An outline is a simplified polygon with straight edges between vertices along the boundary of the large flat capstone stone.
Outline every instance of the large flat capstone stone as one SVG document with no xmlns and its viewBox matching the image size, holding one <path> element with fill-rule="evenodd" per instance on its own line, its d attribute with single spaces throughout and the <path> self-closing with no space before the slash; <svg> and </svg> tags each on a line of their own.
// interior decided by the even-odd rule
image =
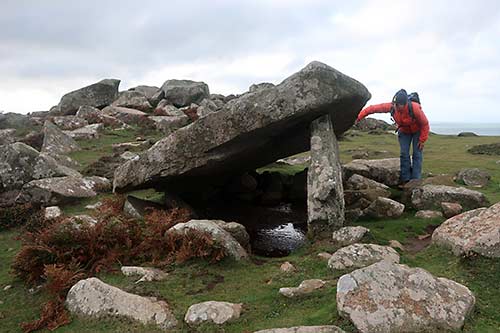
<svg viewBox="0 0 500 333">
<path fill-rule="evenodd" d="M 167 183 L 170 190 L 180 190 L 199 189 L 203 182 L 214 183 L 249 170 L 264 166 L 279 159 L 309 150 L 310 146 L 310 123 L 322 115 L 329 114 L 332 120 L 335 133 L 338 136 L 352 126 L 359 111 L 371 96 L 367 89 L 357 81 L 320 62 L 312 62 L 300 71 L 294 74 L 276 86 L 249 92 L 228 102 L 220 111 L 209 114 L 191 124 L 176 131 L 158 142 L 136 160 L 127 162 L 115 171 L 114 188 L 119 191 L 128 189 Z"/>
</svg>

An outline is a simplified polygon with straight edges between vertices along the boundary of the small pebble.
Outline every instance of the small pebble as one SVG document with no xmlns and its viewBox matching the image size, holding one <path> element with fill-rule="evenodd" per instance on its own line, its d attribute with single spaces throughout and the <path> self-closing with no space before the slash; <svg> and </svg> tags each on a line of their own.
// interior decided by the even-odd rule
<svg viewBox="0 0 500 333">
<path fill-rule="evenodd" d="M 4 287 L 3 290 L 6 291 L 12 288 L 12 285 L 8 285 Z"/>
</svg>

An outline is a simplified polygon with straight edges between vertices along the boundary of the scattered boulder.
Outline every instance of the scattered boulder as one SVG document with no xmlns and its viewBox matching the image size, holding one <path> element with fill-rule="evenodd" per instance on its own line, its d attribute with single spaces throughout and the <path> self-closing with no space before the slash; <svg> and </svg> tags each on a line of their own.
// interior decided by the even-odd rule
<svg viewBox="0 0 500 333">
<path fill-rule="evenodd" d="M 461 132 L 456 136 L 461 137 L 478 137 L 478 135 L 472 132 Z"/>
<path fill-rule="evenodd" d="M 59 128 L 49 121 L 45 121 L 43 130 L 44 132 L 44 137 L 43 144 L 41 152 L 46 153 L 52 156 L 63 155 L 72 152 L 80 150 L 79 145 L 71 137 L 60 130 Z"/>
<path fill-rule="evenodd" d="M 341 248 L 332 255 L 328 262 L 328 267 L 333 270 L 353 270 L 371 265 L 382 260 L 397 263 L 399 263 L 400 257 L 398 253 L 393 248 L 386 246 L 382 246 L 374 244 L 353 244 L 346 247 Z"/>
<path fill-rule="evenodd" d="M 317 290 L 322 288 L 326 283 L 325 281 L 318 279 L 311 279 L 307 280 L 303 280 L 298 287 L 286 288 L 280 288 L 279 293 L 284 296 L 289 298 L 293 298 L 303 296 L 311 293 Z"/>
<path fill-rule="evenodd" d="M 95 139 L 99 138 L 99 133 L 103 131 L 104 130 L 104 126 L 101 122 L 100 124 L 93 124 L 82 127 L 74 130 L 68 131 L 62 131 L 66 134 L 72 138 L 76 140 L 88 140 Z"/>
<path fill-rule="evenodd" d="M 51 177 L 68 176 L 81 176 L 77 171 L 58 164 L 56 160 L 47 154 L 40 153 L 33 148 L 21 142 L 17 142 L 12 144 L 0 146 L 0 188 L 3 192 L 7 190 L 20 189 L 26 183 L 33 180 Z"/>
<path fill-rule="evenodd" d="M 152 146 L 152 142 L 149 140 L 143 140 L 145 141 L 128 142 L 113 144 L 112 143 L 112 148 L 113 152 L 118 153 L 122 153 L 126 151 L 142 151 L 148 149 Z"/>
<path fill-rule="evenodd" d="M 473 209 L 488 206 L 489 203 L 485 195 L 480 192 L 460 187 L 454 187 L 442 185 L 424 185 L 424 186 L 413 189 L 411 193 L 411 202 L 414 207 L 419 210 L 431 210 L 437 208 L 439 209 L 442 202 L 456 202 L 461 204 L 465 209 Z"/>
<path fill-rule="evenodd" d="M 467 169 L 462 169 L 458 172 L 457 177 L 457 181 L 462 181 L 465 185 L 475 187 L 486 187 L 491 179 L 491 175 L 487 172 L 483 170 L 476 168 L 465 168 Z"/>
<path fill-rule="evenodd" d="M 162 99 L 164 100 L 160 101 L 153 114 L 156 116 L 163 116 L 178 117 L 185 116 L 187 117 L 185 113 L 173 105 L 169 104 L 168 100 Z"/>
<path fill-rule="evenodd" d="M 361 226 L 356 226 L 354 227 L 350 226 L 348 227 L 344 227 L 334 232 L 332 236 L 333 241 L 335 245 L 341 247 L 357 243 L 361 241 L 365 235 L 369 233 L 369 229 Z"/>
<path fill-rule="evenodd" d="M 29 128 L 33 126 L 31 119 L 27 116 L 23 114 L 8 112 L 10 113 L 6 113 L 0 112 L 0 129 L 22 129 Z"/>
<path fill-rule="evenodd" d="M 138 160 L 129 161 L 115 171 L 114 188 L 120 191 L 144 185 L 152 180 L 161 181 L 173 192 L 179 190 L 184 192 L 195 191 L 199 192 L 203 187 L 214 183 L 221 184 L 226 179 L 269 164 L 280 158 L 308 150 L 310 143 L 310 123 L 320 115 L 328 113 L 332 116 L 335 134 L 339 135 L 349 128 L 355 120 L 357 114 L 370 95 L 364 86 L 330 67 L 317 62 L 313 62 L 272 89 L 259 90 L 251 94 L 245 94 L 228 102 L 220 112 L 214 112 L 175 132 L 156 143 L 154 147 L 142 154 Z"/>
<path fill-rule="evenodd" d="M 159 88 L 155 86 L 139 85 L 141 86 L 134 87 L 129 89 L 129 91 L 133 91 L 142 93 L 147 99 L 152 106 L 156 106 L 163 97 L 164 96 L 164 92 Z"/>
<path fill-rule="evenodd" d="M 444 217 L 449 218 L 450 218 L 463 212 L 463 208 L 459 203 L 445 202 L 441 202 L 441 207 Z"/>
<path fill-rule="evenodd" d="M 13 143 L 16 141 L 15 134 L 16 130 L 14 129 L 0 129 L 0 145 L 5 145 Z"/>
<path fill-rule="evenodd" d="M 218 325 L 221 325 L 227 322 L 233 321 L 239 318 L 242 310 L 242 303 L 237 304 L 226 302 L 208 301 L 206 302 L 198 303 L 190 306 L 185 316 L 184 321 L 189 325 L 196 325 L 207 322 L 211 322 Z"/>
<path fill-rule="evenodd" d="M 62 97 L 60 102 L 55 110 L 51 111 L 51 114 L 58 115 L 56 114 L 67 115 L 74 115 L 80 106 L 92 106 L 98 108 L 102 108 L 111 104 L 118 96 L 118 88 L 121 80 L 111 79 L 106 79 L 96 83 L 69 93 L 68 93 Z"/>
<path fill-rule="evenodd" d="M 382 120 L 377 119 L 373 118 L 365 118 L 360 121 L 356 123 L 353 127 L 354 130 L 367 131 L 365 132 L 372 131 L 393 131 L 396 129 L 396 125 L 392 125 Z"/>
<path fill-rule="evenodd" d="M 220 227 L 231 235 L 245 250 L 250 251 L 250 237 L 246 229 L 242 224 L 234 222 L 227 222 L 220 220 L 211 220 L 214 222 Z"/>
<path fill-rule="evenodd" d="M 177 107 L 189 106 L 192 102 L 198 104 L 205 98 L 209 98 L 210 95 L 208 86 L 206 83 L 187 80 L 167 80 L 160 89 L 164 91 L 164 98 L 169 102 Z"/>
<path fill-rule="evenodd" d="M 312 235 L 317 236 L 342 227 L 345 221 L 344 211 L 345 207 L 342 179 L 342 168 L 340 162 L 339 150 L 330 115 L 325 115 L 311 122 L 311 150 L 310 148 L 311 162 L 308 171 L 307 188 L 308 231 Z"/>
<path fill-rule="evenodd" d="M 332 254 L 326 252 L 322 252 L 318 254 L 318 256 L 319 258 L 327 261 L 331 258 Z"/>
<path fill-rule="evenodd" d="M 364 210 L 363 214 L 369 216 L 376 218 L 396 218 L 400 217 L 403 213 L 406 206 L 394 200 L 388 198 L 378 197 L 375 201 L 371 203 L 369 207 Z"/>
<path fill-rule="evenodd" d="M 417 211 L 415 215 L 416 218 L 425 219 L 432 219 L 443 218 L 443 213 L 439 211 L 427 210 L 419 210 L 421 211 Z"/>
<path fill-rule="evenodd" d="M 102 114 L 116 118 L 126 124 L 131 125 L 141 125 L 147 118 L 147 113 L 137 110 L 129 108 L 123 107 L 112 106 L 108 106 L 101 110 Z"/>
<path fill-rule="evenodd" d="M 466 318 L 471 312 L 475 303 L 475 297 L 468 288 L 451 280 L 434 277 L 428 272 L 420 268 L 411 268 L 407 266 L 384 261 L 372 265 L 352 272 L 341 277 L 337 284 L 337 307 L 340 315 L 350 320 L 361 333 L 383 332 L 392 333 L 408 332 L 406 333 L 449 331 L 457 331 L 461 329 Z"/>
<path fill-rule="evenodd" d="M 295 265 L 294 267 L 290 262 L 287 261 L 280 266 L 280 271 L 286 273 L 292 273 L 296 271 Z"/>
<path fill-rule="evenodd" d="M 151 267 L 126 266 L 125 266 L 121 266 L 121 272 L 126 276 L 141 276 L 141 278 L 134 283 L 142 282 L 161 281 L 167 278 L 168 274 L 159 269 Z"/>
<path fill-rule="evenodd" d="M 156 129 L 162 132 L 166 135 L 168 135 L 177 130 L 189 124 L 190 120 L 188 116 L 181 112 L 183 114 L 180 116 L 153 116 L 149 117 L 154 123 Z"/>
<path fill-rule="evenodd" d="M 253 333 L 346 333 L 341 329 L 332 325 L 325 326 L 299 326 L 287 328 L 280 328 L 268 329 L 256 331 Z"/>
<path fill-rule="evenodd" d="M 201 102 L 197 110 L 198 117 L 203 117 L 211 113 L 218 111 L 220 108 L 216 103 L 209 99 L 205 98 Z"/>
<path fill-rule="evenodd" d="M 350 208 L 358 206 L 362 208 L 366 208 L 366 204 L 362 202 L 358 202 L 363 199 L 369 204 L 374 201 L 379 197 L 383 197 L 387 198 L 391 196 L 391 193 L 388 186 L 360 175 L 354 174 L 347 180 L 344 189 L 344 195 L 346 206 L 349 206 Z"/>
<path fill-rule="evenodd" d="M 73 115 L 69 115 L 67 116 L 61 116 L 53 117 L 53 123 L 59 128 L 63 130 L 73 130 L 89 125 L 88 121 L 86 119 Z"/>
<path fill-rule="evenodd" d="M 129 108 L 132 109 L 139 110 L 144 112 L 148 112 L 152 110 L 152 106 L 146 97 L 142 92 L 138 91 L 124 91 L 119 93 L 119 97 L 111 104 L 112 106 Z"/>
<path fill-rule="evenodd" d="M 59 217 L 63 214 L 61 210 L 58 206 L 49 206 L 51 207 L 46 207 L 44 211 L 44 215 L 45 219 L 49 220 L 51 219 L 55 219 Z"/>
<path fill-rule="evenodd" d="M 362 159 L 354 160 L 343 166 L 343 171 L 347 180 L 354 174 L 358 174 L 389 186 L 394 186 L 398 185 L 400 178 L 400 158 L 385 158 L 387 159 L 368 160 Z"/>
<path fill-rule="evenodd" d="M 125 201 L 123 209 L 124 213 L 125 213 L 131 217 L 140 219 L 144 217 L 148 212 L 148 210 L 154 209 L 161 210 L 165 210 L 166 206 L 158 203 L 146 200 L 141 199 L 130 195 L 128 195 Z"/>
<path fill-rule="evenodd" d="M 481 208 L 465 212 L 449 219 L 442 223 L 434 232 L 432 236 L 432 242 L 441 245 L 451 248 L 455 255 L 465 255 L 478 254 L 487 257 L 496 258 L 500 258 L 500 202 L 488 208 Z"/>
<path fill-rule="evenodd" d="M 227 251 L 227 254 L 236 260 L 241 260 L 247 258 L 248 255 L 244 248 L 236 241 L 234 237 L 222 228 L 215 222 L 211 220 L 191 220 L 185 223 L 180 223 L 175 225 L 166 232 L 169 233 L 179 233 L 186 234 L 191 230 L 195 230 L 200 232 L 204 232 L 211 235 L 214 241 L 221 246 Z"/>
<path fill-rule="evenodd" d="M 111 184 L 108 179 L 100 177 L 55 177 L 53 178 L 47 178 L 31 181 L 25 184 L 16 200 L 19 203 L 25 203 L 29 202 L 41 204 L 45 206 L 52 205 L 56 205 L 83 198 L 87 198 L 96 196 L 98 192 L 105 192 L 111 190 Z"/>
<path fill-rule="evenodd" d="M 128 293 L 107 284 L 96 278 L 89 278 L 80 281 L 73 286 L 67 294 L 66 305 L 70 312 L 95 318 L 99 318 L 106 317 L 110 315 L 125 317 L 146 324 L 154 324 L 158 326 L 162 329 L 170 329 L 176 326 L 177 322 L 167 303 L 163 301 L 159 301 L 154 298 L 148 298 Z"/>
<path fill-rule="evenodd" d="M 119 127 L 124 127 L 125 123 L 115 117 L 103 114 L 99 109 L 89 106 L 81 106 L 78 110 L 76 114 L 77 117 L 82 118 L 86 120 L 91 124 L 102 123 L 106 127 L 118 128 Z"/>
</svg>

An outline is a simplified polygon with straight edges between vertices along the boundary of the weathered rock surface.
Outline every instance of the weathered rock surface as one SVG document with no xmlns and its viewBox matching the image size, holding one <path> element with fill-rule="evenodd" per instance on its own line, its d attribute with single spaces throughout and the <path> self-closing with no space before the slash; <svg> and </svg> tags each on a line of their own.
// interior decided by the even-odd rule
<svg viewBox="0 0 500 333">
<path fill-rule="evenodd" d="M 282 288 L 279 289 L 279 293 L 284 296 L 289 298 L 293 298 L 303 296 L 311 293 L 317 290 L 322 288 L 326 283 L 325 281 L 318 279 L 311 279 L 307 280 L 303 280 L 298 287 Z"/>
<path fill-rule="evenodd" d="M 454 254 L 459 255 L 464 255 L 479 254 L 486 257 L 496 258 L 500 258 L 500 202 L 488 208 L 481 208 L 463 213 L 453 217 L 442 223 L 433 233 L 432 238 L 433 243 L 439 244 L 451 248 Z"/>
<path fill-rule="evenodd" d="M 220 325 L 230 321 L 233 321 L 239 318 L 241 313 L 242 307 L 241 303 L 237 304 L 226 302 L 209 301 L 200 303 L 190 306 L 185 316 L 184 321 L 190 325 L 195 325 L 207 322 L 211 322 Z"/>
<path fill-rule="evenodd" d="M 150 267 L 126 266 L 121 266 L 121 272 L 126 276 L 141 276 L 141 278 L 134 283 L 142 282 L 161 281 L 167 278 L 168 274 L 161 270 L 156 268 Z"/>
<path fill-rule="evenodd" d="M 435 208 L 439 209 L 442 202 L 453 202 L 460 203 L 465 209 L 473 209 L 488 206 L 489 203 L 485 195 L 480 192 L 460 187 L 454 187 L 442 185 L 424 185 L 424 186 L 413 189 L 411 196 L 411 202 L 414 207 L 419 210 L 431 210 Z"/>
<path fill-rule="evenodd" d="M 368 117 L 363 119 L 353 126 L 353 129 L 364 131 L 372 131 L 376 130 L 385 131 L 391 131 L 395 130 L 396 127 L 382 120 L 377 119 Z"/>
<path fill-rule="evenodd" d="M 441 218 L 443 217 L 443 213 L 439 212 L 441 211 L 427 210 L 419 210 L 421 211 L 417 211 L 417 212 L 415 215 L 416 218 L 427 219 L 432 219 Z"/>
<path fill-rule="evenodd" d="M 445 218 L 450 218 L 463 212 L 463 208 L 459 203 L 441 202 L 441 209 Z"/>
<path fill-rule="evenodd" d="M 181 223 L 177 224 L 168 230 L 167 233 L 181 233 L 185 234 L 192 230 L 203 232 L 210 234 L 215 242 L 221 246 L 226 250 L 228 255 L 237 260 L 241 260 L 247 258 L 248 256 L 247 252 L 233 236 L 222 228 L 215 222 L 211 220 L 191 220 L 185 223 Z"/>
<path fill-rule="evenodd" d="M 46 207 L 44 211 L 44 218 L 48 220 L 57 218 L 61 216 L 62 216 L 62 212 L 60 208 L 57 206 L 49 206 L 51 207 Z"/>
<path fill-rule="evenodd" d="M 344 333 L 346 332 L 336 326 L 329 325 L 325 326 L 299 326 L 287 328 L 280 328 L 268 329 L 256 331 L 253 333 Z"/>
<path fill-rule="evenodd" d="M 149 102 L 147 98 L 142 92 L 138 91 L 124 91 L 119 93 L 119 97 L 111 105 L 119 107 L 123 107 L 128 108 L 139 110 L 145 112 L 151 111 L 153 107 Z"/>
<path fill-rule="evenodd" d="M 184 114 L 180 116 L 153 116 L 149 117 L 154 123 L 157 130 L 161 131 L 167 135 L 168 135 L 180 128 L 188 125 L 190 121 L 189 117 Z"/>
<path fill-rule="evenodd" d="M 242 224 L 234 222 L 227 222 L 220 220 L 211 220 L 214 222 L 220 227 L 227 232 L 246 250 L 250 250 L 250 237 L 246 229 Z"/>
<path fill-rule="evenodd" d="M 245 94 L 228 102 L 221 111 L 212 113 L 177 131 L 157 143 L 137 160 L 128 162 L 116 170 L 114 184 L 115 189 L 122 190 L 160 181 L 172 190 L 199 191 L 203 184 L 216 182 L 220 183 L 221 179 L 229 178 L 268 164 L 277 160 L 309 149 L 310 141 L 309 123 L 324 114 L 331 114 L 336 135 L 340 135 L 352 125 L 359 111 L 370 95 L 363 85 L 328 66 L 317 62 L 313 62 L 275 87 Z"/>
<path fill-rule="evenodd" d="M 458 331 L 463 326 L 465 318 L 471 312 L 476 300 L 468 288 L 453 281 L 443 278 L 437 278 L 421 268 L 411 268 L 407 266 L 383 261 L 361 269 L 357 270 L 341 277 L 337 284 L 337 305 L 339 313 L 342 317 L 349 319 L 361 333 L 385 332 L 390 333 L 408 333 L 449 331 Z"/>
<path fill-rule="evenodd" d="M 297 270 L 294 265 L 287 261 L 280 265 L 280 271 L 284 273 L 292 273 L 297 271 Z"/>
<path fill-rule="evenodd" d="M 56 126 L 49 121 L 45 121 L 43 130 L 44 132 L 44 137 L 43 144 L 41 152 L 46 153 L 52 156 L 63 155 L 71 152 L 80 150 L 79 146 L 70 136 L 66 134 Z"/>
<path fill-rule="evenodd" d="M 368 266 L 382 260 L 395 263 L 399 263 L 400 256 L 393 248 L 386 246 L 382 246 L 374 244 L 354 244 L 340 249 L 334 253 L 328 262 L 328 268 L 335 270 L 344 270 L 348 269 L 351 270 Z"/>
<path fill-rule="evenodd" d="M 99 138 L 99 133 L 103 131 L 105 126 L 101 123 L 97 124 L 94 124 L 88 125 L 69 131 L 62 131 L 66 134 L 72 138 L 76 140 L 88 140 L 95 139 Z"/>
<path fill-rule="evenodd" d="M 338 229 L 343 226 L 345 220 L 344 215 L 345 204 L 344 199 L 342 179 L 342 168 L 340 163 L 339 150 L 330 115 L 325 115 L 312 122 L 311 127 L 311 162 L 308 170 L 307 187 L 308 231 L 313 235 L 320 235 L 330 231 Z"/>
<path fill-rule="evenodd" d="M 468 168 L 466 169 L 462 169 L 458 172 L 457 176 L 457 180 L 462 181 L 465 185 L 469 186 L 478 187 L 486 187 L 491 179 L 491 175 L 487 172 L 483 170 L 476 168 Z"/>
<path fill-rule="evenodd" d="M 170 329 L 176 326 L 177 322 L 167 303 L 151 298 L 143 297 L 125 292 L 115 287 L 108 285 L 96 278 L 89 278 L 78 282 L 72 287 L 68 293 L 66 301 L 66 305 L 70 312 L 95 318 L 107 317 L 111 315 L 124 317 L 138 321 L 144 324 L 154 324 L 163 329 Z"/>
<path fill-rule="evenodd" d="M 148 100 L 152 106 L 156 106 L 161 99 L 162 97 L 158 100 L 158 92 L 161 92 L 160 88 L 159 88 L 155 86 L 139 85 L 140 86 L 134 87 L 129 89 L 129 91 L 136 91 L 142 93 Z"/>
<path fill-rule="evenodd" d="M 400 178 L 400 162 L 399 158 L 386 158 L 388 159 L 368 160 L 361 159 L 357 160 L 354 160 L 343 166 L 343 171 L 347 180 L 354 174 L 358 174 L 389 186 L 394 186 L 398 185 Z"/>
<path fill-rule="evenodd" d="M 0 190 L 5 190 L 20 189 L 26 183 L 33 180 L 52 177 L 67 176 L 81 176 L 78 172 L 57 163 L 55 159 L 46 154 L 41 154 L 33 148 L 21 142 L 17 142 L 12 144 L 0 146 Z"/>
<path fill-rule="evenodd" d="M 111 190 L 111 185 L 108 179 L 100 177 L 56 177 L 52 178 L 47 178 L 31 181 L 23 186 L 21 192 L 16 200 L 19 204 L 28 202 L 37 203 L 47 206 L 50 205 L 56 205 L 83 198 L 93 197 L 97 195 L 97 192 L 105 192 Z"/>
<path fill-rule="evenodd" d="M 69 115 L 67 116 L 63 116 L 53 117 L 53 123 L 59 128 L 63 130 L 74 130 L 85 126 L 89 124 L 87 120 L 74 115 Z"/>
<path fill-rule="evenodd" d="M 209 98 L 210 95 L 208 86 L 206 83 L 187 80 L 167 80 L 160 89 L 164 91 L 164 98 L 169 102 L 178 107 L 188 106 L 192 103 L 198 104 L 205 98 Z"/>
<path fill-rule="evenodd" d="M 379 197 L 375 201 L 371 203 L 369 207 L 364 210 L 363 214 L 369 216 L 377 218 L 396 218 L 400 217 L 403 213 L 406 206 L 398 202 L 389 198 Z"/>
<path fill-rule="evenodd" d="M 348 227 L 344 227 L 334 232 L 332 236 L 333 243 L 337 246 L 345 246 L 357 243 L 368 233 L 369 233 L 369 229 L 361 226 L 354 227 L 350 226 Z"/>
<path fill-rule="evenodd" d="M 131 125 L 138 125 L 146 119 L 148 114 L 144 112 L 130 108 L 113 106 L 107 106 L 101 111 L 103 115 L 111 116 L 121 121 L 126 124 Z"/>
<path fill-rule="evenodd" d="M 0 129 L 0 145 L 4 145 L 14 143 L 15 141 L 15 134 L 16 130 L 14 129 Z"/>
<path fill-rule="evenodd" d="M 102 108 L 112 103 L 118 96 L 118 88 L 121 80 L 111 79 L 105 79 L 96 83 L 69 93 L 68 93 L 62 97 L 60 102 L 57 107 L 52 113 L 54 114 L 71 115 L 75 114 L 80 106 L 92 106 L 98 108 Z"/>
</svg>

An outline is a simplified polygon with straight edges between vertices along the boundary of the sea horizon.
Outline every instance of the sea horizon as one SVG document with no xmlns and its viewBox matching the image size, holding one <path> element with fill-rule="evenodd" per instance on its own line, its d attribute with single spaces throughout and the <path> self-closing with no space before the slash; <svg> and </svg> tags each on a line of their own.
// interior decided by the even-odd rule
<svg viewBox="0 0 500 333">
<path fill-rule="evenodd" d="M 483 136 L 500 136 L 500 122 L 496 123 L 488 123 L 480 122 L 476 123 L 466 122 L 443 122 L 435 121 L 437 122 L 430 121 L 430 128 L 431 132 L 438 134 L 447 135 L 457 135 L 462 132 L 471 132 Z"/>
</svg>

